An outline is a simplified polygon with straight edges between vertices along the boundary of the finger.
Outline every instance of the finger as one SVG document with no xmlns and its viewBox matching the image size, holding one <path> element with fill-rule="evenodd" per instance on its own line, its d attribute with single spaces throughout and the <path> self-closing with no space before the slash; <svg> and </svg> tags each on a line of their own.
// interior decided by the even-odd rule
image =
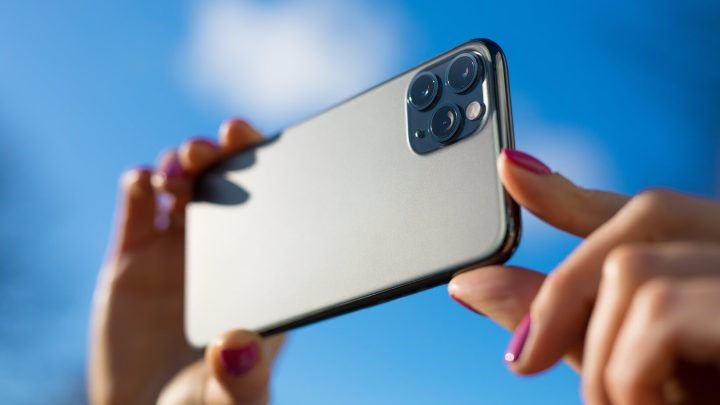
<svg viewBox="0 0 720 405">
<path fill-rule="evenodd" d="M 508 330 L 513 330 L 528 311 L 530 306 L 545 278 L 545 274 L 514 266 L 489 266 L 459 274 L 452 279 L 448 286 L 450 296 L 464 306 L 489 317 Z"/>
<path fill-rule="evenodd" d="M 531 307 L 531 327 L 524 345 L 516 355 L 511 365 L 514 370 L 523 374 L 534 373 L 550 367 L 570 348 L 583 339 L 597 292 L 603 262 L 611 250 L 620 245 L 637 242 L 655 242 L 687 239 L 712 241 L 720 239 L 720 204 L 713 202 L 666 191 L 653 190 L 635 197 L 612 218 L 593 233 L 562 263 L 547 278 Z"/>
<path fill-rule="evenodd" d="M 247 121 L 239 119 L 230 119 L 221 125 L 219 132 L 219 143 L 225 155 L 229 155 L 252 146 L 264 140 L 262 134 L 249 124 Z"/>
<path fill-rule="evenodd" d="M 165 385 L 158 397 L 157 404 L 162 405 L 191 404 L 206 404 L 204 396 L 209 378 L 209 372 L 204 360 L 198 360 L 180 371 L 170 382 Z"/>
<path fill-rule="evenodd" d="M 171 149 L 161 153 L 156 164 L 157 170 L 153 179 L 153 185 L 160 190 L 170 193 L 175 196 L 183 196 L 188 194 L 191 189 L 191 177 L 189 173 L 185 171 L 179 159 L 179 155 L 177 150 Z"/>
<path fill-rule="evenodd" d="M 144 242 L 155 233 L 154 223 L 155 209 L 155 194 L 151 182 L 152 170 L 148 168 L 137 168 L 129 170 L 122 175 L 120 189 L 120 201 L 117 225 L 119 229 L 116 252 L 121 252 L 139 245 Z"/>
<path fill-rule="evenodd" d="M 504 149 L 498 159 L 499 174 L 507 190 L 517 202 L 544 221 L 555 227 L 579 236 L 586 236 L 612 217 L 628 200 L 627 196 L 610 192 L 585 189 L 577 186 L 557 172 L 553 173 L 546 165 L 530 155 L 514 150 Z"/>
<path fill-rule="evenodd" d="M 178 152 L 179 160 L 184 170 L 188 173 L 192 175 L 198 174 L 216 163 L 223 158 L 261 142 L 264 138 L 260 133 L 251 126 L 246 121 L 237 119 L 231 119 L 221 125 L 218 135 L 219 139 L 218 143 L 208 139 L 202 138 L 196 138 L 189 141 L 180 147 Z"/>
<path fill-rule="evenodd" d="M 235 403 L 235 398 L 222 392 L 208 396 L 208 390 L 217 389 L 223 389 L 219 385 L 214 388 L 210 388 L 210 381 L 214 379 L 211 375 L 207 362 L 203 359 L 195 362 L 182 370 L 165 386 L 160 395 L 157 403 L 161 405 L 188 404 L 210 404 Z M 274 358 L 279 350 L 285 338 L 285 334 L 280 334 L 264 339 L 270 358 Z"/>
<path fill-rule="evenodd" d="M 487 316 L 508 330 L 513 331 L 529 311 L 531 305 L 545 278 L 544 274 L 523 268 L 512 266 L 490 266 L 466 272 L 453 278 L 448 287 L 450 296 L 464 306 L 471 310 Z M 579 369 L 582 352 L 582 344 L 568 351 L 565 359 L 572 367 Z"/>
<path fill-rule="evenodd" d="M 277 334 L 264 338 L 265 345 L 266 345 L 270 354 L 271 361 L 274 361 L 277 356 L 285 343 L 287 339 L 287 335 L 284 333 L 280 333 L 282 334 Z"/>
<path fill-rule="evenodd" d="M 185 206 L 190 201 L 192 193 L 192 177 L 183 167 L 180 162 L 177 150 L 170 150 L 161 154 L 157 165 L 158 169 L 153 178 L 153 183 L 156 189 L 157 199 L 156 226 L 159 230 L 165 230 L 169 229 L 180 230 L 184 229 Z"/>
<path fill-rule="evenodd" d="M 218 162 L 223 156 L 220 146 L 212 140 L 204 138 L 194 138 L 184 143 L 178 150 L 178 158 L 184 171 L 192 176 L 197 175 Z"/>
<path fill-rule="evenodd" d="M 716 245 L 680 243 L 676 242 L 653 245 L 627 245 L 613 250 L 604 262 L 598 296 L 592 315 L 586 338 L 582 372 L 583 394 L 587 403 L 594 404 L 603 404 L 608 403 L 604 381 L 604 373 L 619 330 L 634 296 L 640 287 L 651 279 L 663 277 L 681 278 L 702 275 L 720 275 L 720 250 Z"/>
<path fill-rule="evenodd" d="M 211 404 L 220 403 L 230 403 L 248 405 L 266 404 L 269 399 L 268 383 L 272 362 L 279 346 L 282 342 L 282 337 L 275 338 L 269 341 L 263 341 L 259 335 L 246 331 L 235 331 L 224 334 L 206 349 L 205 363 L 210 371 L 210 378 L 205 393 L 206 402 Z"/>
<path fill-rule="evenodd" d="M 720 325 L 716 309 L 720 307 L 720 277 L 700 277 L 692 280 L 674 281 L 657 279 L 642 285 L 630 307 L 628 315 L 621 328 L 606 371 L 606 385 L 610 399 L 615 404 L 714 403 L 720 402 L 720 393 L 717 389 L 718 364 L 720 364 Z M 704 367 L 707 372 L 692 381 L 675 380 L 676 365 L 689 362 Z M 691 388 L 703 387 L 705 391 L 697 392 Z"/>
</svg>

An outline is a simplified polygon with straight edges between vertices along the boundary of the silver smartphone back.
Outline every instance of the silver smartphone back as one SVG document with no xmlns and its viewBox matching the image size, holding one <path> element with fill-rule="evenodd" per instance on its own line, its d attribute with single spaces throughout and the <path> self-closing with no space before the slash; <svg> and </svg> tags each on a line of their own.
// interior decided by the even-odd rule
<svg viewBox="0 0 720 405">
<path fill-rule="evenodd" d="M 324 112 L 287 129 L 276 138 L 231 158 L 204 175 L 198 183 L 194 201 L 187 208 L 185 325 L 187 338 L 195 346 L 202 346 L 226 330 L 242 328 L 270 334 L 374 304 L 447 282 L 454 273 L 484 264 L 502 262 L 509 257 L 519 238 L 519 211 L 500 185 L 495 162 L 501 149 L 514 147 L 505 57 L 499 47 L 489 40 L 473 40 L 449 51 Z M 441 71 L 456 55 L 468 52 L 476 56 L 480 73 L 472 91 L 450 97 L 466 123 L 455 139 L 441 141 L 426 125 L 451 91 Z M 409 102 L 409 87 L 417 75 L 434 69 L 439 86 L 437 100 L 422 113 Z M 479 101 L 482 115 L 472 122 L 466 118 L 470 101 Z"/>
</svg>

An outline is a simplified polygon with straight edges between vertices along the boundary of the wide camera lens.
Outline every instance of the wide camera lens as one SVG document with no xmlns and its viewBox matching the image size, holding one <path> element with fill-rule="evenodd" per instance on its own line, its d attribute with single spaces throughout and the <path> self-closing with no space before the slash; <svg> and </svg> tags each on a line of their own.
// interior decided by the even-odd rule
<svg viewBox="0 0 720 405">
<path fill-rule="evenodd" d="M 435 111 L 431 121 L 430 128 L 431 132 L 439 141 L 444 142 L 450 140 L 457 132 L 459 130 L 462 119 L 461 113 L 458 107 L 453 105 L 444 105 Z"/>
<path fill-rule="evenodd" d="M 415 77 L 410 86 L 409 95 L 408 99 L 411 104 L 412 105 L 419 110 L 427 109 L 434 102 L 439 90 L 439 82 L 437 76 L 434 74 L 429 72 L 425 72 Z"/>
<path fill-rule="evenodd" d="M 455 92 L 460 93 L 465 91 L 472 87 L 478 76 L 478 71 L 483 68 L 478 63 L 477 58 L 471 53 L 463 53 L 454 58 L 449 65 L 446 74 L 446 82 L 448 86 L 452 88 Z"/>
</svg>

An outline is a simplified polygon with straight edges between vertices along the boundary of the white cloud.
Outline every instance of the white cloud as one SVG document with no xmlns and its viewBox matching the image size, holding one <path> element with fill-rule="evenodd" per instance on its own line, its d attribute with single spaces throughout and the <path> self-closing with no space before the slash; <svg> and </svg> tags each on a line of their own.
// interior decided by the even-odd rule
<svg viewBox="0 0 720 405">
<path fill-rule="evenodd" d="M 528 152 L 541 159 L 555 171 L 559 172 L 577 184 L 587 188 L 613 189 L 617 187 L 617 174 L 612 161 L 606 147 L 598 137 L 581 128 L 574 127 L 570 125 L 543 121 L 531 121 L 525 126 L 529 132 L 516 135 L 519 139 L 518 149 Z"/>
<path fill-rule="evenodd" d="M 607 190 L 617 190 L 619 185 L 618 173 L 607 146 L 600 137 L 582 128 L 568 123 L 554 122 L 540 116 L 528 101 L 521 97 L 514 97 L 514 105 L 515 133 L 518 149 L 532 154 L 544 162 L 555 171 L 559 172 L 575 183 L 583 187 Z M 530 252 L 542 252 L 549 248 L 557 245 L 559 240 L 563 239 L 560 233 L 526 212 L 523 219 L 524 232 Z"/>
<path fill-rule="evenodd" d="M 263 2 L 255 1 L 207 0 L 194 3 L 189 37 L 184 56 L 185 74 L 192 88 L 201 96 L 201 100 L 230 114 L 246 116 L 265 129 L 286 124 L 337 102 L 369 87 L 396 73 L 398 61 L 402 60 L 401 47 L 397 45 L 397 30 L 401 29 L 402 16 L 390 9 L 372 9 L 356 1 L 335 2 L 327 0 Z"/>
<path fill-rule="evenodd" d="M 357 0 L 335 1 L 327 0 L 288 1 L 198 0 L 193 4 L 189 36 L 184 51 L 184 72 L 190 86 L 204 104 L 229 114 L 247 117 L 264 130 L 277 129 L 331 105 L 384 80 L 400 71 L 399 63 L 405 58 L 399 39 L 406 24 L 404 15 L 393 9 L 366 6 Z M 575 182 L 586 187 L 615 189 L 618 178 L 608 151 L 598 137 L 577 126 L 549 121 L 535 110 L 529 100 L 515 96 L 514 101 L 516 135 L 519 149 L 532 153 Z M 545 247 L 556 242 L 555 233 L 535 219 L 525 216 L 525 234 L 534 238 L 534 245 Z"/>
</svg>

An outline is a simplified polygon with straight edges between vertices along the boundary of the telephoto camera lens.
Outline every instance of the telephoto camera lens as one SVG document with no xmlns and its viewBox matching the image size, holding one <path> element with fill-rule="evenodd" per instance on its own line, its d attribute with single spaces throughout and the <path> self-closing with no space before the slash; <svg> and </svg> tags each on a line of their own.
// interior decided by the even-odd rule
<svg viewBox="0 0 720 405">
<path fill-rule="evenodd" d="M 462 117 L 460 109 L 454 105 L 444 105 L 435 112 L 431 120 L 430 129 L 431 133 L 441 142 L 448 142 L 457 133 L 461 125 Z"/>
<path fill-rule="evenodd" d="M 410 86 L 409 95 L 408 99 L 411 105 L 417 109 L 422 110 L 426 109 L 434 103 L 439 91 L 439 82 L 437 77 L 435 74 L 428 72 L 424 72 L 414 78 Z"/>
<path fill-rule="evenodd" d="M 478 64 L 478 59 L 471 53 L 463 53 L 454 58 L 449 65 L 446 75 L 446 84 L 457 93 L 461 93 L 471 88 L 475 83 L 479 72 L 482 72 L 482 66 Z"/>
</svg>

